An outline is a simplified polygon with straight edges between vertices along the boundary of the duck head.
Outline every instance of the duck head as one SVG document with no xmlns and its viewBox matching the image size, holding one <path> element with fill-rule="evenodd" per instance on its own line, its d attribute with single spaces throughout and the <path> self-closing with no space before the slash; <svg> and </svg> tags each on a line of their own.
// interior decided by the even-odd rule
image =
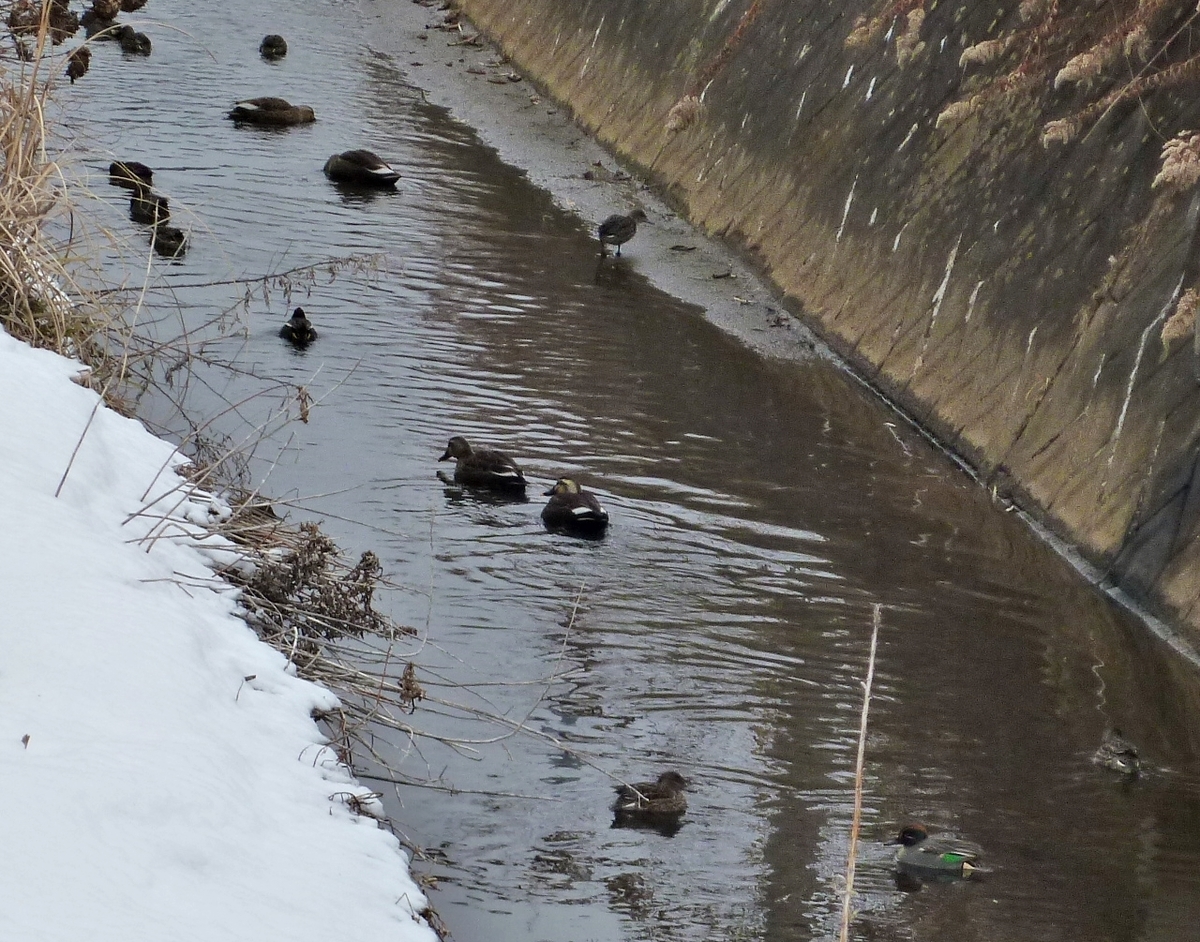
<svg viewBox="0 0 1200 942">
<path fill-rule="evenodd" d="M 903 827 L 899 832 L 895 840 L 888 843 L 910 847 L 917 845 L 929 837 L 928 832 L 926 827 L 921 824 L 910 824 Z"/>
<path fill-rule="evenodd" d="M 563 478 L 557 481 L 553 486 L 544 493 L 545 496 L 561 495 L 568 494 L 579 494 L 581 489 L 578 484 L 573 479 Z"/>
<path fill-rule="evenodd" d="M 661 774 L 657 780 L 657 783 L 672 792 L 677 792 L 685 789 L 688 783 L 686 779 L 677 771 L 671 770 Z"/>
<path fill-rule="evenodd" d="M 468 457 L 472 454 L 472 449 L 468 441 L 463 436 L 454 436 L 449 441 L 446 450 L 438 460 L 443 461 L 448 460 L 452 458 L 456 460 Z"/>
</svg>

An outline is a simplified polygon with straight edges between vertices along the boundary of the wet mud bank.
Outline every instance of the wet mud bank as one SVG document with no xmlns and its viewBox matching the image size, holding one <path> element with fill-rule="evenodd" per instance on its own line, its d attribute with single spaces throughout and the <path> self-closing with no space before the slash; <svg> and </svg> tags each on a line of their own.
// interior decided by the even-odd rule
<svg viewBox="0 0 1200 942">
<path fill-rule="evenodd" d="M 1195 243 L 1200 204 L 1187 173 L 1172 175 L 1164 143 L 1196 126 L 1190 8 L 1187 4 L 1123 5 L 1061 15 L 1052 4 L 827 4 L 757 0 L 580 0 L 459 0 L 461 11 L 607 145 L 639 166 L 694 223 L 736 244 L 768 274 L 820 337 L 997 488 L 1074 546 L 1131 596 L 1196 637 L 1200 627 L 1200 538 L 1195 490 L 1200 412 L 1191 313 L 1200 272 Z"/>
</svg>

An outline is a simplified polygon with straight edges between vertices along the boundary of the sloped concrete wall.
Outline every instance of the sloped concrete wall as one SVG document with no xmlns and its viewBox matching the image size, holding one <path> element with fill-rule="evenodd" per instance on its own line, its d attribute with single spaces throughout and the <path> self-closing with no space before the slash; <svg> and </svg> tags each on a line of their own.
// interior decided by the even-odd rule
<svg viewBox="0 0 1200 942">
<path fill-rule="evenodd" d="M 1159 335 L 1181 292 L 1200 279 L 1199 199 L 1152 190 L 1163 140 L 1200 122 L 1193 86 L 1162 89 L 1114 107 L 1072 143 L 1041 146 L 1046 121 L 1076 111 L 1095 99 L 1096 89 L 1053 88 L 1053 76 L 1065 57 L 1094 40 L 1104 6 L 1081 11 L 1058 63 L 1043 63 L 1026 79 L 1013 61 L 990 67 L 1018 75 L 1013 93 L 993 94 L 982 109 L 955 126 L 936 128 L 938 113 L 983 81 L 959 61 L 963 48 L 1020 25 L 1017 0 L 993 4 L 901 1 L 892 5 L 769 0 L 460 0 L 461 9 L 531 75 L 574 110 L 579 121 L 658 180 L 697 225 L 739 243 L 754 255 L 826 340 L 998 486 L 1072 542 L 1151 608 L 1200 632 L 1200 550 L 1197 490 L 1200 399 L 1191 340 L 1167 355 Z M 673 135 L 665 130 L 671 110 L 684 95 L 703 90 L 703 106 L 694 124 Z M 917 7 L 926 11 L 916 55 L 902 68 L 896 42 Z M 890 29 L 855 49 L 845 43 L 861 14 L 890 20 Z"/>
</svg>

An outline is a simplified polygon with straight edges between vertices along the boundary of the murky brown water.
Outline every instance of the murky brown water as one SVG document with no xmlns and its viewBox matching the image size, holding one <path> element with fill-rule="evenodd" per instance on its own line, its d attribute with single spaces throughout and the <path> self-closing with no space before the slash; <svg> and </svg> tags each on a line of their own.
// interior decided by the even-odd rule
<svg viewBox="0 0 1200 942">
<path fill-rule="evenodd" d="M 256 377 L 305 384 L 320 400 L 308 425 L 289 424 L 259 447 L 251 464 L 270 494 L 293 498 L 352 551 L 372 547 L 400 585 L 384 603 L 428 640 L 416 654 L 423 683 L 437 696 L 523 721 L 535 732 L 457 751 L 423 741 L 403 769 L 465 792 L 405 788 L 386 799 L 405 833 L 444 856 L 425 867 L 442 880 L 434 900 L 458 940 L 831 939 L 836 931 L 871 604 L 885 605 L 871 724 L 856 939 L 1180 940 L 1194 937 L 1200 918 L 1200 705 L 1195 668 L 1125 616 L 890 412 L 827 362 L 766 362 L 645 281 L 635 242 L 622 264 L 600 267 L 586 228 L 409 85 L 406 62 L 369 50 L 359 3 L 159 4 L 149 60 L 99 48 L 89 77 L 64 93 L 63 126 L 82 143 L 94 191 L 112 204 L 102 218 L 128 245 L 101 249 L 106 274 L 146 270 L 144 234 L 125 217 L 126 199 L 99 173 L 115 155 L 149 162 L 193 244 L 181 264 L 153 260 L 145 316 L 185 323 L 199 342 L 218 313 L 237 306 L 238 286 L 196 286 L 362 252 L 380 253 L 376 269 L 297 290 L 322 338 L 300 353 L 275 336 L 287 306 L 281 290 L 251 302 L 236 331 L 209 349 L 253 376 L 196 367 L 184 394 L 192 411 L 238 402 L 212 429 L 237 439 L 268 420 L 286 397 Z M 433 476 L 447 437 L 456 433 L 507 448 L 538 484 L 570 471 L 600 492 L 614 519 L 608 539 L 590 544 L 543 532 L 540 503 L 498 504 L 448 492 Z M 983 843 L 992 872 L 978 883 L 897 890 L 883 839 L 915 817 Z M 610 828 L 611 783 L 596 767 L 639 779 L 675 766 L 693 780 L 690 811 L 676 836 Z M 369 196 L 339 192 L 319 172 L 329 153 L 367 143 L 404 170 L 400 191 Z M 281 133 L 234 127 L 221 116 L 235 98 L 276 93 L 315 106 L 318 123 Z M 1139 743 L 1155 770 L 1127 786 L 1088 761 L 1109 722 Z M 427 728 L 483 740 L 504 732 L 424 705 L 413 719 Z M 256 42 L 266 31 L 286 34 L 292 50 L 280 64 L 259 61 Z M 163 401 L 146 408 L 169 423 Z"/>
</svg>

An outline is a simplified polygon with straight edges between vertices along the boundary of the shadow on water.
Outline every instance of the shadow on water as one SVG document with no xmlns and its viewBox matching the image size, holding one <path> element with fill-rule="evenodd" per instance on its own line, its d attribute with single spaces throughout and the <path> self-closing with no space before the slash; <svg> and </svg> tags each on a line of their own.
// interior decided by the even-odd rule
<svg viewBox="0 0 1200 942">
<path fill-rule="evenodd" d="M 872 602 L 886 606 L 868 748 L 864 849 L 858 879 L 857 939 L 1182 939 L 1200 922 L 1200 707 L 1195 669 L 1113 607 L 921 439 L 828 363 L 763 361 L 706 323 L 698 311 L 651 288 L 639 271 L 639 247 L 602 261 L 588 228 L 416 92 L 401 70 L 411 61 L 441 62 L 406 32 L 369 39 L 395 56 L 366 52 L 371 5 L 328 2 L 286 8 L 253 0 L 244 5 L 187 5 L 155 33 L 153 57 L 112 63 L 65 92 L 65 128 L 85 144 L 87 167 L 106 167 L 115 154 L 149 162 L 192 246 L 177 265 L 156 261 L 148 311 L 185 326 L 240 373 L 194 363 L 171 390 L 201 416 L 238 402 L 211 430 L 240 441 L 292 395 L 260 377 L 304 386 L 315 399 L 309 422 L 275 431 L 249 462 L 269 493 L 299 504 L 347 548 L 373 548 L 399 586 L 382 603 L 429 639 L 414 657 L 430 698 L 415 714 L 423 729 L 468 741 L 451 748 L 424 739 L 405 749 L 404 772 L 459 792 L 405 787 L 385 795 L 389 810 L 414 843 L 436 850 L 437 905 L 459 939 L 832 938 L 851 807 L 854 752 Z M 533 488 L 567 474 L 598 493 L 613 518 L 605 540 L 587 543 L 545 533 L 540 499 L 498 502 L 439 481 L 436 459 L 452 433 L 502 447 L 520 461 Z M 896 887 L 885 840 L 912 818 L 982 843 L 994 870 L 983 883 Z M 612 827 L 610 772 L 628 781 L 677 766 L 693 784 L 682 828 L 672 835 Z M 397 192 L 349 193 L 323 179 L 324 159 L 351 146 L 370 146 L 404 172 Z M 317 109 L 317 123 L 274 135 L 236 127 L 222 116 L 236 98 L 279 93 Z M 367 269 L 293 282 L 241 307 L 242 288 L 218 283 L 357 253 L 373 256 Z M 130 240 L 124 251 L 101 250 L 108 277 L 136 279 L 147 263 L 141 237 L 122 216 L 127 196 L 93 180 L 105 223 Z M 1115 723 L 1140 745 L 1154 768 L 1127 788 L 1088 761 L 1106 725 Z M 305 351 L 292 350 L 275 336 L 293 302 L 302 301 L 321 337 Z M 256 53 L 262 33 L 285 33 L 289 57 L 268 65 Z M 144 404 L 150 420 L 182 432 L 165 396 Z M 466 720 L 434 698 L 502 717 L 498 725 Z M 205 50 L 193 36 L 244 37 Z M 187 73 L 187 87 L 159 79 Z"/>
</svg>

